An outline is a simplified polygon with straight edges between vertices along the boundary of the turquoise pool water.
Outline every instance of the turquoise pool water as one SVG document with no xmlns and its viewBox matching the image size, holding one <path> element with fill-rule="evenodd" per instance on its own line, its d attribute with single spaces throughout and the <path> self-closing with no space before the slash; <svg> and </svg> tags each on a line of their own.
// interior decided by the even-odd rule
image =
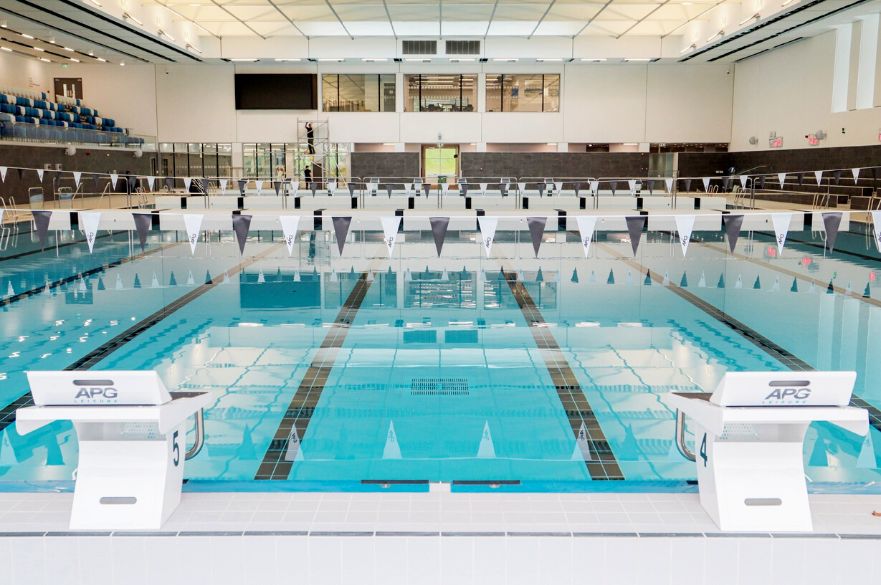
<svg viewBox="0 0 881 585">
<path fill-rule="evenodd" d="M 682 486 L 696 474 L 673 446 L 674 413 L 660 397 L 670 391 L 711 391 L 725 371 L 803 368 L 858 370 L 857 395 L 875 408 L 881 407 L 881 364 L 871 358 L 881 349 L 881 318 L 875 281 L 878 255 L 861 233 L 842 234 L 835 254 L 824 254 L 821 241 L 809 231 L 792 233 L 782 257 L 775 257 L 768 234 L 743 235 L 733 256 L 715 233 L 698 234 L 685 259 L 668 233 L 648 233 L 635 259 L 621 234 L 602 235 L 585 259 L 576 234 L 549 233 L 536 260 L 528 243 L 512 232 L 499 232 L 489 259 L 469 231 L 451 234 L 438 260 L 430 233 L 408 232 L 389 261 L 380 233 L 357 233 L 340 256 L 328 232 L 303 232 L 290 256 L 278 232 L 253 233 L 242 256 L 230 233 L 215 233 L 192 254 L 183 234 L 153 235 L 143 255 L 127 231 L 101 235 L 91 255 L 78 234 L 58 231 L 44 251 L 27 232 L 0 254 L 0 407 L 0 484 L 11 490 L 68 486 L 77 464 L 76 436 L 69 424 L 57 423 L 30 435 L 18 435 L 11 413 L 27 392 L 26 369 L 54 370 L 89 365 L 94 369 L 155 369 L 170 389 L 211 389 L 218 399 L 206 413 L 206 446 L 185 468 L 191 489 L 372 489 L 430 481 L 473 482 L 510 489 L 583 489 L 669 485 Z M 881 478 L 876 427 L 867 441 L 826 424 L 813 426 L 805 446 L 806 471 L 811 483 L 837 489 L 863 489 Z M 128 330 L 136 333 L 123 343 L 109 343 Z M 830 279 L 838 291 L 826 294 Z"/>
</svg>

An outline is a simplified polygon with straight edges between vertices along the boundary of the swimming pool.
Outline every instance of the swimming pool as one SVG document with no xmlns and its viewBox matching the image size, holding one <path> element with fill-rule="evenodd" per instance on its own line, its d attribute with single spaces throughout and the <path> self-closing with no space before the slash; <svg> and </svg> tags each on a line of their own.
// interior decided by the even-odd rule
<svg viewBox="0 0 881 585">
<path fill-rule="evenodd" d="M 289 256 L 280 232 L 252 231 L 243 256 L 230 232 L 211 231 L 192 255 L 184 233 L 153 232 L 143 253 L 128 231 L 101 234 L 91 255 L 79 233 L 52 232 L 43 251 L 25 225 L 14 244 L 0 254 L 0 293 L 2 300 L 0 355 L 0 487 L 7 489 L 69 489 L 77 461 L 76 436 L 70 424 L 56 423 L 26 437 L 15 432 L 13 411 L 27 399 L 26 369 L 155 369 L 170 389 L 211 389 L 219 396 L 206 415 L 206 445 L 186 467 L 187 489 L 425 489 L 425 481 L 456 482 L 454 489 L 588 490 L 683 489 L 695 473 L 673 444 L 674 417 L 659 395 L 672 391 L 711 391 L 726 370 L 853 369 L 858 372 L 856 396 L 874 409 L 881 408 L 881 364 L 872 358 L 881 347 L 881 307 L 874 274 L 881 268 L 873 243 L 853 224 L 853 233 L 841 233 L 834 254 L 824 253 L 822 238 L 809 230 L 790 233 L 783 256 L 777 256 L 772 233 L 743 234 L 733 255 L 718 232 L 696 232 L 686 259 L 668 232 L 648 232 L 634 258 L 625 233 L 602 232 L 585 259 L 577 233 L 547 230 L 537 259 L 527 234 L 501 229 L 488 259 L 473 228 L 450 232 L 439 259 L 430 231 L 411 228 L 402 234 L 390 261 L 379 230 L 354 230 L 341 256 L 329 231 L 303 231 Z M 806 472 L 814 489 L 861 490 L 880 480 L 878 418 L 867 441 L 822 423 L 811 428 L 805 445 Z"/>
</svg>

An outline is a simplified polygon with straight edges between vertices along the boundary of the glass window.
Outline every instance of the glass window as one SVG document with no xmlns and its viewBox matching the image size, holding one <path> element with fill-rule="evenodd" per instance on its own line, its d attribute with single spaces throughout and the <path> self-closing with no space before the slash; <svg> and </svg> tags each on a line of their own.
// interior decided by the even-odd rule
<svg viewBox="0 0 881 585">
<path fill-rule="evenodd" d="M 327 112 L 395 112 L 395 74 L 330 74 L 322 76 L 322 94 L 323 110 Z"/>
<path fill-rule="evenodd" d="M 412 112 L 437 112 L 476 111 L 477 97 L 477 75 L 456 75 L 435 74 L 431 75 L 405 75 L 405 111 Z"/>
<path fill-rule="evenodd" d="M 558 112 L 560 104 L 560 74 L 486 74 L 486 94 L 487 112 Z"/>
</svg>

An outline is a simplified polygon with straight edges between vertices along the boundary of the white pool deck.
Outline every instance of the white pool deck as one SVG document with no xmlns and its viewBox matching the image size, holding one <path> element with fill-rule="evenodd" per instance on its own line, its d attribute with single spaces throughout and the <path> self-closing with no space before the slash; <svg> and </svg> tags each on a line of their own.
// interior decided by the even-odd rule
<svg viewBox="0 0 881 585">
<path fill-rule="evenodd" d="M 0 494 L 0 561 L 7 567 L 0 582 L 18 585 L 41 584 L 255 584 L 331 583 L 350 584 L 618 584 L 843 584 L 876 582 L 881 566 L 881 518 L 871 514 L 881 510 L 880 495 L 811 495 L 814 533 L 720 533 L 700 506 L 696 494 L 656 493 L 507 494 L 501 493 L 185 493 L 180 507 L 160 532 L 69 532 L 67 526 L 72 494 Z"/>
</svg>

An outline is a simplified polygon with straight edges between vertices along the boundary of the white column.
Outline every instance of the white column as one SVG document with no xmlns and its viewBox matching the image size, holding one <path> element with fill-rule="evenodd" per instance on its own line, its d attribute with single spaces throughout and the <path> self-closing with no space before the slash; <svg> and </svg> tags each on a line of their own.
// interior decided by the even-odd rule
<svg viewBox="0 0 881 585">
<path fill-rule="evenodd" d="M 852 38 L 852 28 L 849 24 L 836 27 L 836 38 L 833 71 L 832 94 L 832 112 L 843 112 L 847 110 L 848 100 L 849 67 Z"/>
<path fill-rule="evenodd" d="M 860 109 L 871 108 L 881 104 L 878 93 L 879 77 L 878 69 L 879 55 L 879 27 L 881 27 L 881 16 L 877 13 L 860 17 L 859 59 L 857 69 L 855 108 Z"/>
</svg>

